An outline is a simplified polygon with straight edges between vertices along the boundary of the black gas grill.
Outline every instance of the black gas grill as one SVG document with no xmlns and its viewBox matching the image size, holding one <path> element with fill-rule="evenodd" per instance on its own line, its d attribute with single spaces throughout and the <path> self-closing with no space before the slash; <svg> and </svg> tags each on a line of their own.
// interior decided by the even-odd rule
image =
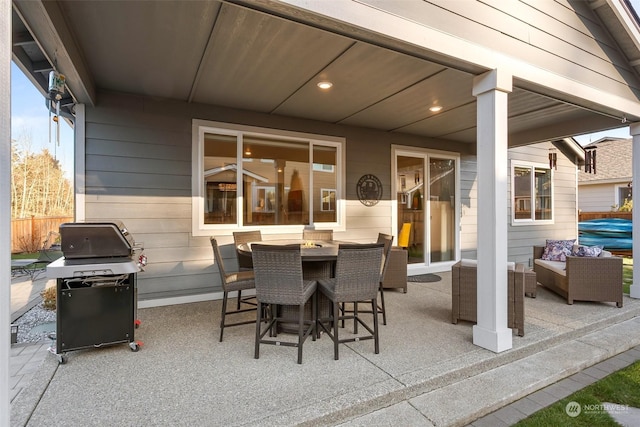
<svg viewBox="0 0 640 427">
<path fill-rule="evenodd" d="M 132 351 L 137 351 L 141 344 L 134 340 L 134 332 L 139 323 L 136 319 L 137 299 L 137 274 L 139 270 L 139 264 L 132 259 L 136 251 L 141 250 L 121 222 L 102 222 L 100 223 L 65 223 L 60 226 L 61 245 L 64 256 L 47 266 L 47 277 L 57 279 L 57 314 L 55 353 L 60 363 L 66 363 L 65 352 L 73 350 L 128 342 Z"/>
</svg>

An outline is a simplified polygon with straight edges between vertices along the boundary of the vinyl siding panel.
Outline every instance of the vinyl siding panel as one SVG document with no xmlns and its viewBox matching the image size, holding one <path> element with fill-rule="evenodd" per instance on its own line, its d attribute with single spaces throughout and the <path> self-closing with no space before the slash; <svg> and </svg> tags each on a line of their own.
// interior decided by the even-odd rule
<svg viewBox="0 0 640 427">
<path fill-rule="evenodd" d="M 607 212 L 612 210 L 612 206 L 616 204 L 616 184 L 592 184 L 590 185 L 580 185 L 578 195 L 579 209 L 585 212 Z"/>
</svg>

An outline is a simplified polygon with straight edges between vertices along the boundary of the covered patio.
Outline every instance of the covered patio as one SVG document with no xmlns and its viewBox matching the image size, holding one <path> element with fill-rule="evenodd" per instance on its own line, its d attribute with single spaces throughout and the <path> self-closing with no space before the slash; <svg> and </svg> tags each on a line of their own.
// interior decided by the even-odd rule
<svg viewBox="0 0 640 427">
<path fill-rule="evenodd" d="M 577 302 L 570 306 L 560 297 L 539 286 L 536 299 L 525 298 L 525 337 L 513 336 L 513 349 L 497 354 L 472 344 L 472 323 L 451 324 L 451 296 L 450 273 L 441 273 L 442 280 L 429 283 L 409 282 L 407 295 L 399 291 L 386 291 L 389 324 L 381 327 L 381 352 L 375 356 L 371 340 L 341 346 L 340 360 L 333 361 L 332 344 L 327 337 L 305 344 L 303 365 L 297 365 L 295 349 L 272 346 L 262 347 L 260 359 L 253 359 L 254 325 L 245 325 L 226 329 L 224 342 L 218 343 L 220 300 L 140 309 L 137 314 L 142 323 L 135 335 L 145 346 L 135 354 L 125 345 L 69 352 L 67 364 L 59 365 L 54 355 L 48 356 L 30 383 L 11 404 L 11 425 L 46 425 L 53 420 L 66 425 L 146 425 L 160 422 L 166 425 L 368 425 L 390 418 L 407 425 L 463 425 L 574 373 L 640 344 L 640 300 L 625 296 L 623 309 L 611 304 Z"/>
</svg>

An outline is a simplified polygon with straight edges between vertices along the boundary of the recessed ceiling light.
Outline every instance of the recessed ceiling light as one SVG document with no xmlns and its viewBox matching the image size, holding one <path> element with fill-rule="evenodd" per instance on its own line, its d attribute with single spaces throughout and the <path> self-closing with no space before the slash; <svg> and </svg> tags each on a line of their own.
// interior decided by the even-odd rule
<svg viewBox="0 0 640 427">
<path fill-rule="evenodd" d="M 322 81 L 316 84 L 321 89 L 326 90 L 332 87 L 333 85 L 331 82 L 327 81 Z"/>
<path fill-rule="evenodd" d="M 438 105 L 435 105 L 431 107 L 430 106 L 429 110 L 434 113 L 437 112 L 441 111 L 443 107 Z"/>
</svg>

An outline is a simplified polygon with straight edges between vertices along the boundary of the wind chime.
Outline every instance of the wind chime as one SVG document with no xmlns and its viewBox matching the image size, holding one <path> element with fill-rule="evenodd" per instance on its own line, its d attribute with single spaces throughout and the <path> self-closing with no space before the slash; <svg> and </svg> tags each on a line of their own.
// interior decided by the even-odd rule
<svg viewBox="0 0 640 427">
<path fill-rule="evenodd" d="M 51 142 L 51 131 L 52 133 L 51 125 L 52 121 L 56 123 L 55 136 L 55 140 L 58 147 L 60 144 L 60 125 L 59 121 L 60 111 L 60 102 L 65 90 L 65 76 L 54 70 L 49 73 L 49 83 L 48 87 L 49 103 L 49 142 Z M 55 114 L 52 119 L 51 115 L 54 101 L 55 103 Z"/>
<path fill-rule="evenodd" d="M 594 147 L 587 147 L 589 148 L 585 148 L 585 172 L 587 173 L 591 173 L 596 174 L 596 148 Z"/>
</svg>

